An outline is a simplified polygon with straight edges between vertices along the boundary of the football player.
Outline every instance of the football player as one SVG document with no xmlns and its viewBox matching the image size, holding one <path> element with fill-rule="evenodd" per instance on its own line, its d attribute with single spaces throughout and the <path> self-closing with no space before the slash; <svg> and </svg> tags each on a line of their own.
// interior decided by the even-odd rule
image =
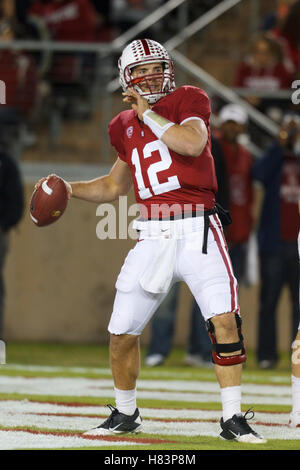
<svg viewBox="0 0 300 470">
<path fill-rule="evenodd" d="M 299 329 L 295 340 L 292 346 L 292 411 L 290 415 L 289 426 L 294 428 L 296 427 L 300 427 L 300 322 L 299 325 Z M 300 232 L 299 230 L 298 241 L 298 247 L 299 259 L 300 257 Z M 299 214 L 300 212 L 300 200 L 298 204 L 299 208 Z M 299 293 L 300 295 L 300 288 Z"/>
<path fill-rule="evenodd" d="M 220 386 L 223 415 L 220 422 L 222 439 L 251 443 L 267 442 L 251 428 L 247 422 L 248 414 L 241 414 L 241 381 L 242 363 L 246 360 L 238 301 L 237 286 L 215 202 L 217 187 L 210 137 L 210 100 L 202 89 L 192 86 L 175 87 L 173 62 L 165 48 L 154 40 L 138 39 L 130 43 L 123 51 L 118 63 L 124 101 L 131 108 L 117 115 L 109 124 L 110 140 L 119 157 L 108 175 L 89 181 L 66 183 L 70 197 L 102 203 L 116 200 L 121 195 L 126 195 L 133 184 L 136 200 L 140 204 L 141 214 L 134 227 L 139 231 L 139 241 L 127 256 L 116 283 L 116 294 L 112 313 L 108 328 L 110 335 L 110 358 L 114 384 L 116 407 L 109 405 L 111 412 L 109 418 L 88 434 L 100 435 L 104 434 L 135 433 L 141 430 L 142 421 L 136 401 L 136 384 L 140 367 L 139 337 L 174 282 L 186 281 L 203 314 L 213 346 L 213 361 Z"/>
<path fill-rule="evenodd" d="M 299 325 L 299 329 L 295 340 L 293 344 L 292 363 L 292 411 L 290 415 L 289 426 L 293 428 L 298 427 L 300 428 L 300 323 Z"/>
</svg>

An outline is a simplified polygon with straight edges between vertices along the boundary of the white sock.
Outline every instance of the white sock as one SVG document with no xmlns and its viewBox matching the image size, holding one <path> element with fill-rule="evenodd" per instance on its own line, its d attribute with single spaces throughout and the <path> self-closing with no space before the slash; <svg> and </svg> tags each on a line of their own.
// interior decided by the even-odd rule
<svg viewBox="0 0 300 470">
<path fill-rule="evenodd" d="M 116 407 L 118 410 L 120 412 L 130 416 L 133 415 L 136 409 L 136 388 L 132 390 L 120 390 L 114 387 L 115 393 Z"/>
<path fill-rule="evenodd" d="M 231 418 L 235 414 L 241 414 L 241 386 L 233 386 L 231 387 L 221 388 L 221 395 L 223 414 L 223 420 L 225 421 Z"/>
<path fill-rule="evenodd" d="M 295 413 L 300 413 L 300 377 L 296 377 L 292 375 L 292 412 Z"/>
</svg>

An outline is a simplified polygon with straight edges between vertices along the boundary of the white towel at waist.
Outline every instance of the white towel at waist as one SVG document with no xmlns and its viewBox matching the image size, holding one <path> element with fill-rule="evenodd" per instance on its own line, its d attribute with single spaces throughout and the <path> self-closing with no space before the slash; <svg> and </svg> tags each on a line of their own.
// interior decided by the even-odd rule
<svg viewBox="0 0 300 470">
<path fill-rule="evenodd" d="M 204 223 L 204 217 L 185 218 L 187 219 L 157 221 L 153 220 L 145 221 L 133 220 L 133 228 L 140 231 L 140 239 L 152 239 L 156 241 L 157 249 L 149 265 L 140 280 L 140 284 L 144 290 L 151 293 L 158 294 L 167 292 L 171 284 L 176 263 L 177 242 L 186 235 L 193 232 L 203 233 Z"/>
<path fill-rule="evenodd" d="M 142 276 L 140 282 L 141 287 L 148 292 L 155 294 L 166 293 L 171 285 L 176 261 L 176 256 L 177 240 L 174 238 L 161 238 L 153 242 L 158 246 L 155 254 L 153 257 L 151 262 Z"/>
</svg>

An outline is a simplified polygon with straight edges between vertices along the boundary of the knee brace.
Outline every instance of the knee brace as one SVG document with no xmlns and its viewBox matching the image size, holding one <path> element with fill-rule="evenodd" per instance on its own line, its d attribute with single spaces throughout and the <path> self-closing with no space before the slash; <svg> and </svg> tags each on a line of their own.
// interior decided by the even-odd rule
<svg viewBox="0 0 300 470">
<path fill-rule="evenodd" d="M 246 361 L 246 352 L 244 346 L 243 340 L 243 336 L 241 331 L 241 327 L 242 321 L 239 315 L 235 314 L 237 328 L 239 339 L 239 341 L 235 343 L 217 343 L 216 338 L 215 332 L 215 328 L 211 319 L 207 320 L 206 325 L 209 336 L 212 342 L 212 359 L 214 363 L 220 365 L 224 366 L 229 365 L 234 365 L 242 363 Z M 221 356 L 220 353 L 232 353 L 241 350 L 241 353 L 235 355 L 227 356 Z"/>
</svg>

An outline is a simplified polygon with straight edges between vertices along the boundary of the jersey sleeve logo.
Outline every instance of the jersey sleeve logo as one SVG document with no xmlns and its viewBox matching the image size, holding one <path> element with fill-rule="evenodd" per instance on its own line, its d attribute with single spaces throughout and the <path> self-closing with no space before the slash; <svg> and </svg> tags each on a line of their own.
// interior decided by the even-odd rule
<svg viewBox="0 0 300 470">
<path fill-rule="evenodd" d="M 131 126 L 127 128 L 126 131 L 127 137 L 130 139 L 132 137 L 133 133 L 133 126 Z"/>
</svg>

